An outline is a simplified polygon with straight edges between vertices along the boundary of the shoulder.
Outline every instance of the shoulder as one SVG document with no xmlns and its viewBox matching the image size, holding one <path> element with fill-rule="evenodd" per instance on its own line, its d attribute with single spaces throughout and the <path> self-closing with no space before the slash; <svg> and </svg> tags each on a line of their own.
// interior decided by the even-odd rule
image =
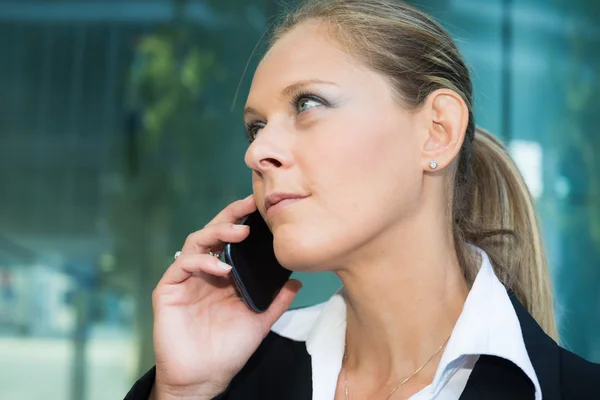
<svg viewBox="0 0 600 400">
<path fill-rule="evenodd" d="M 155 366 L 154 366 L 135 382 L 135 383 L 126 395 L 124 400 L 147 400 L 149 397 L 151 392 L 154 385 L 156 374 L 156 370 Z"/>
<path fill-rule="evenodd" d="M 548 336 L 518 300 L 515 294 L 509 291 L 509 295 L 520 323 L 524 342 L 530 359 L 540 383 L 544 399 L 585 399 L 597 397 L 597 388 L 600 384 L 600 365 L 590 362 L 560 346 L 554 339 Z"/>
<path fill-rule="evenodd" d="M 580 398 L 584 394 L 590 395 L 596 392 L 600 382 L 600 364 L 592 363 L 573 353 L 561 347 L 559 351 L 560 357 L 560 378 L 562 390 L 562 394 L 564 398 Z"/>
</svg>

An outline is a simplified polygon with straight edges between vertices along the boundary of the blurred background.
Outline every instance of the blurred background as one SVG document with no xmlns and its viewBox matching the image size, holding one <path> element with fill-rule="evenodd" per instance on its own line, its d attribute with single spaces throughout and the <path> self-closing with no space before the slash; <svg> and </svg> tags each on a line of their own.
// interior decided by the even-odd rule
<svg viewBox="0 0 600 400">
<path fill-rule="evenodd" d="M 0 0 L 0 398 L 15 400 L 40 398 L 78 400 L 121 399 L 135 380 L 153 364 L 151 291 L 189 232 L 199 229 L 226 204 L 251 193 L 250 174 L 242 160 L 247 144 L 243 133 L 242 110 L 253 71 L 265 46 L 257 43 L 285 2 L 269 0 Z M 473 71 L 477 123 L 494 132 L 508 144 L 538 203 L 557 295 L 557 310 L 564 346 L 590 360 L 600 362 L 600 171 L 600 95 L 600 2 L 587 0 L 421 0 L 415 4 L 441 20 L 454 36 Z M 339 285 L 333 274 L 296 275 L 306 284 L 295 302 L 295 307 L 325 301 Z"/>
</svg>

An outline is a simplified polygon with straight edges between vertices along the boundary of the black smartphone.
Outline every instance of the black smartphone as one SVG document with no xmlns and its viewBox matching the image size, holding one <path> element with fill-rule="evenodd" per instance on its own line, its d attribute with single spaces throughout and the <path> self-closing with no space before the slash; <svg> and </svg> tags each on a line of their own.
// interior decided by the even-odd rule
<svg viewBox="0 0 600 400">
<path fill-rule="evenodd" d="M 280 290 L 291 275 L 291 271 L 280 265 L 275 256 L 273 245 L 273 236 L 266 223 L 259 212 L 255 211 L 243 218 L 240 223 L 250 226 L 250 233 L 246 239 L 238 243 L 227 243 L 224 252 L 225 260 L 232 268 L 233 279 L 242 298 L 249 308 L 257 312 L 262 312 L 266 311 Z"/>
</svg>

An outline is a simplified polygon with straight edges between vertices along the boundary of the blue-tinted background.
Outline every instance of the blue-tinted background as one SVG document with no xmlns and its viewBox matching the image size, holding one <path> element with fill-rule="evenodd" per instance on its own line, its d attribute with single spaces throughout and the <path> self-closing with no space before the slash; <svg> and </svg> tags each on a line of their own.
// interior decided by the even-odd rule
<svg viewBox="0 0 600 400">
<path fill-rule="evenodd" d="M 151 290 L 188 233 L 203 226 L 222 206 L 251 192 L 250 174 L 243 164 L 244 142 L 241 112 L 253 70 L 264 47 L 260 44 L 254 57 L 250 55 L 282 3 L 270 0 L 0 0 L 0 337 L 0 397 L 15 400 L 38 398 L 81 400 L 121 398 L 139 374 L 153 364 L 151 333 Z M 538 202 L 557 294 L 558 316 L 564 345 L 588 359 L 600 362 L 600 173 L 600 114 L 598 106 L 600 87 L 600 3 L 592 0 L 419 0 L 417 5 L 440 19 L 457 40 L 474 74 L 477 122 L 507 141 Z M 298 275 L 306 283 L 295 303 L 303 306 L 325 300 L 339 284 L 333 274 Z"/>
</svg>

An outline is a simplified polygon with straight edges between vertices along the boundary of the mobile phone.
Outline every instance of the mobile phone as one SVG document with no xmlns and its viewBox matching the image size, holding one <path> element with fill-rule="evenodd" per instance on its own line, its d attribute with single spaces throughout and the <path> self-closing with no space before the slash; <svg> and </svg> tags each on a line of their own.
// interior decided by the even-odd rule
<svg viewBox="0 0 600 400">
<path fill-rule="evenodd" d="M 289 278 L 292 272 L 281 265 L 276 258 L 273 247 L 273 236 L 266 223 L 259 212 L 255 211 L 242 219 L 240 224 L 248 225 L 250 230 L 248 237 L 240 243 L 227 243 L 224 252 L 225 260 L 232 268 L 232 276 L 240 295 L 249 308 L 256 312 L 262 312 L 266 311 L 280 290 Z"/>
</svg>

